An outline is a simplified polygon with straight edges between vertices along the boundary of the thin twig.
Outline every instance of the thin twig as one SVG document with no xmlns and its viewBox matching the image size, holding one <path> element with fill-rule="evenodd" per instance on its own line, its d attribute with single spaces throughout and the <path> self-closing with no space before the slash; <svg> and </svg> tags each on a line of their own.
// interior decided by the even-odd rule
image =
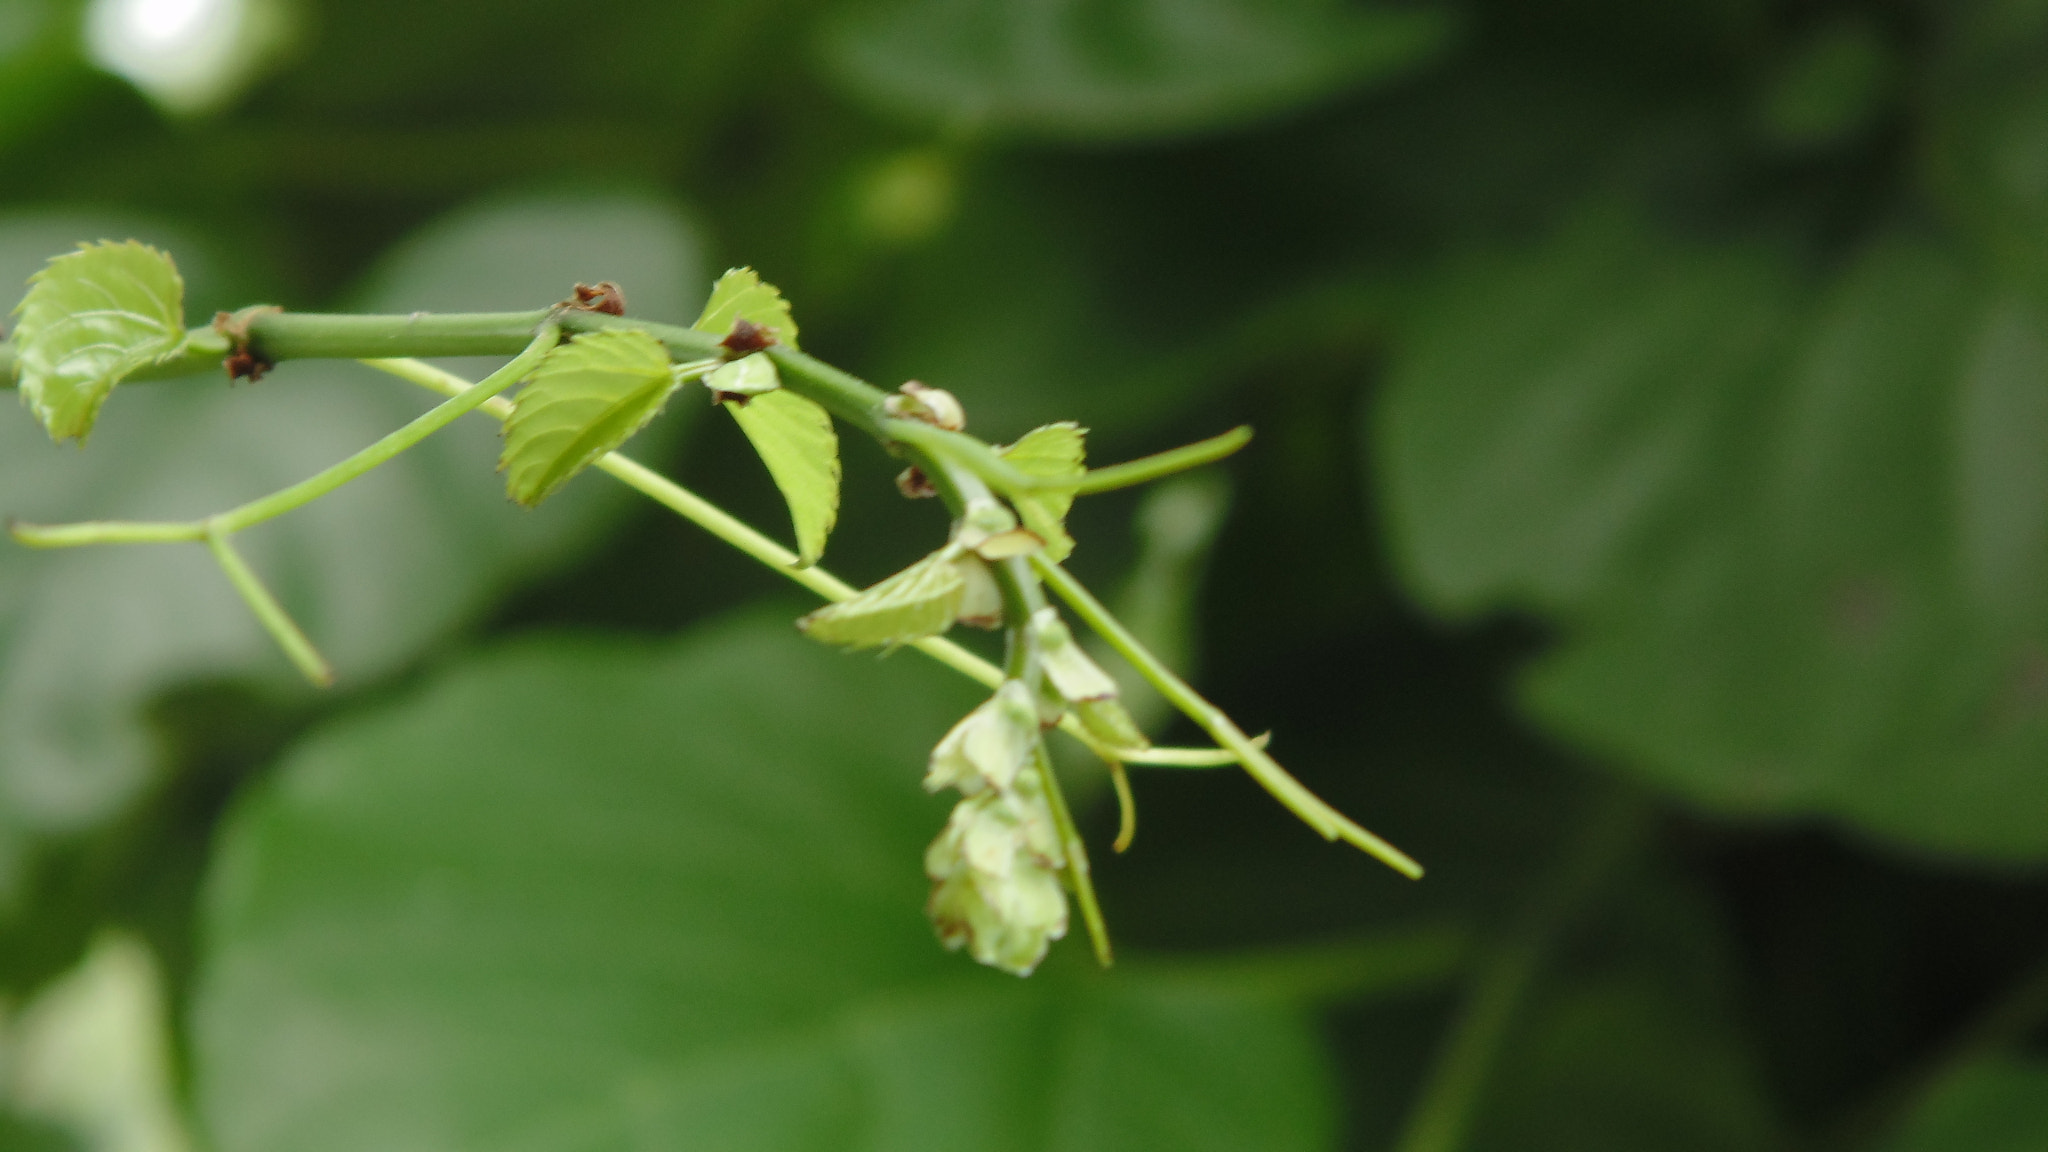
<svg viewBox="0 0 2048 1152">
<path fill-rule="evenodd" d="M 1248 774 L 1291 811 L 1327 839 L 1348 841 L 1407 877 L 1419 878 L 1424 870 L 1417 862 L 1389 843 L 1350 820 L 1311 792 L 1238 728 L 1228 715 L 1199 695 L 1128 631 L 1089 591 L 1062 568 L 1037 554 L 1029 560 L 1044 582 L 1170 702 L 1203 729 L 1222 747 L 1236 754 Z"/>
<path fill-rule="evenodd" d="M 269 591 L 230 543 L 226 530 L 208 529 L 205 539 L 218 564 L 257 619 L 291 661 L 315 687 L 326 688 L 334 683 L 332 667 L 279 602 Z"/>
</svg>

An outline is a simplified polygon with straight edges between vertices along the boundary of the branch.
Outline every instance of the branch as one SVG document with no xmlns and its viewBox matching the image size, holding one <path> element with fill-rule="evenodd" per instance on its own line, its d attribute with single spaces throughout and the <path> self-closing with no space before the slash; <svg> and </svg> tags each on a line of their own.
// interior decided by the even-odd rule
<svg viewBox="0 0 2048 1152">
<path fill-rule="evenodd" d="M 850 599 L 859 591 L 820 566 L 801 567 L 797 554 L 695 493 L 621 453 L 611 451 L 593 465 L 767 567 L 833 603 Z M 1222 748 L 1119 748 L 1104 743 L 1070 714 L 1060 721 L 1059 728 L 1105 762 L 1187 769 L 1209 769 L 1238 765 L 1238 755 Z M 911 646 L 936 661 L 991 689 L 1001 685 L 1003 670 L 952 641 L 935 637 L 914 642 Z M 364 362 L 372 367 L 448 397 L 458 396 L 474 386 L 464 378 L 416 359 L 377 359 Z M 493 397 L 476 406 L 476 411 L 500 421 L 510 418 L 514 407 L 501 397 Z M 1252 742 L 1262 749 L 1269 738 L 1263 734 Z"/>
</svg>

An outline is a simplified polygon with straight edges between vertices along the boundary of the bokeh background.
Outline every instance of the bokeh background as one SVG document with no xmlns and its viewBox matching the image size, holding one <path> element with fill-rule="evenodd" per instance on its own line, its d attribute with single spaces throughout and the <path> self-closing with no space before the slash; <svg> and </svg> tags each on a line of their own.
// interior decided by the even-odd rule
<svg viewBox="0 0 2048 1152">
<path fill-rule="evenodd" d="M 908 653 L 880 661 L 814 650 L 788 624 L 805 603 L 777 579 L 594 474 L 532 514 L 504 503 L 483 421 L 250 538 L 250 556 L 343 671 L 338 691 L 304 690 L 195 548 L 0 554 L 0 1148 L 71 1152 L 729 1149 L 2037 1152 L 2048 1137 L 2048 5 L 2035 0 L 702 0 L 581 5 L 520 0 L 0 0 L 0 278 L 15 284 L 74 241 L 135 236 L 168 248 L 188 277 L 188 316 L 255 303 L 387 311 L 539 307 L 579 280 L 622 282 L 637 316 L 687 322 L 719 270 L 751 263 L 793 299 L 808 349 L 887 386 L 912 376 L 956 392 L 987 439 L 1078 418 L 1100 463 L 1253 423 L 1252 446 L 1203 478 L 1083 502 L 1073 567 L 1319 792 L 1430 866 L 1415 884 L 1316 838 L 1234 772 L 1140 771 L 1138 841 L 1118 857 L 1103 783 L 1069 762 L 1121 963 L 1102 974 L 1072 939 L 1028 982 L 980 970 L 930 939 L 918 856 L 944 811 L 916 788 L 924 753 L 976 694 Z M 0 512 L 35 520 L 205 514 L 310 474 L 431 403 L 356 365 L 290 364 L 254 387 L 208 378 L 122 388 L 86 450 L 52 447 L 26 412 L 0 413 Z M 630 449 L 768 530 L 787 530 L 773 487 L 729 422 L 688 396 Z M 931 548 L 942 518 L 896 497 L 886 456 L 848 440 L 846 508 L 826 564 L 867 583 Z M 1196 738 L 1153 707 L 1162 739 Z"/>
</svg>

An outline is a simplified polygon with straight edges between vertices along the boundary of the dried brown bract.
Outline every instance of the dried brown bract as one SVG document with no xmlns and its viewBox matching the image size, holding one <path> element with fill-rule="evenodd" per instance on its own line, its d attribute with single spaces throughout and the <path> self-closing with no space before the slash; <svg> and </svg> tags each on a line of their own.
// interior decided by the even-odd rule
<svg viewBox="0 0 2048 1152">
<path fill-rule="evenodd" d="M 745 319 L 735 320 L 732 330 L 721 343 L 727 359 L 735 359 L 761 351 L 777 343 L 773 329 Z"/>
<path fill-rule="evenodd" d="M 230 381 L 247 379 L 253 383 L 259 380 L 276 364 L 252 348 L 250 326 L 262 314 L 282 312 L 278 306 L 257 306 L 234 312 L 218 311 L 212 323 L 213 329 L 229 341 L 231 350 L 222 363 Z"/>
<path fill-rule="evenodd" d="M 579 283 L 575 285 L 571 297 L 561 302 L 561 308 L 593 312 L 619 317 L 626 316 L 626 299 L 622 288 L 614 282 L 602 281 L 594 285 Z"/>
<path fill-rule="evenodd" d="M 918 466 L 911 466 L 897 476 L 895 482 L 900 493 L 905 497 L 911 499 L 935 498 L 939 493 L 926 474 Z"/>
</svg>

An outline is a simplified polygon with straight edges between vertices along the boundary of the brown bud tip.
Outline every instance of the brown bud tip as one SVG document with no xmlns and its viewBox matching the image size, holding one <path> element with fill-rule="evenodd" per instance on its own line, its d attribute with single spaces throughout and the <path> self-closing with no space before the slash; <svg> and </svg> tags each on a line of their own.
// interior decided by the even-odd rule
<svg viewBox="0 0 2048 1152">
<path fill-rule="evenodd" d="M 898 475 L 895 482 L 900 493 L 906 498 L 917 499 L 936 497 L 939 493 L 926 475 L 919 467 L 911 466 Z"/>
<path fill-rule="evenodd" d="M 720 343 L 726 351 L 726 359 L 735 359 L 766 349 L 777 342 L 772 329 L 745 319 L 735 320 L 731 333 Z"/>
<path fill-rule="evenodd" d="M 614 282 L 602 281 L 595 285 L 577 283 L 571 297 L 561 303 L 563 307 L 622 317 L 626 314 L 626 301 L 622 288 Z"/>
<path fill-rule="evenodd" d="M 735 407 L 745 407 L 753 397 L 746 393 L 723 391 L 712 391 L 713 404 L 731 404 Z"/>
</svg>

